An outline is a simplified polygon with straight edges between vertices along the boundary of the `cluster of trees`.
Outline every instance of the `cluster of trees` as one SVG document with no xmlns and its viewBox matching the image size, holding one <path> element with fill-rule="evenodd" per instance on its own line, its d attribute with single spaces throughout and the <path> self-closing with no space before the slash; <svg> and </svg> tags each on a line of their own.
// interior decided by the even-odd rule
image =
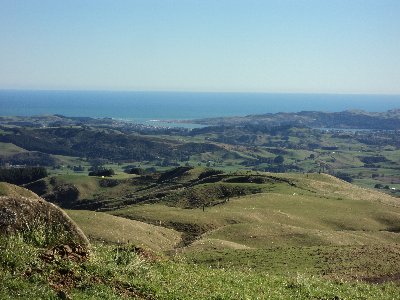
<svg viewBox="0 0 400 300">
<path fill-rule="evenodd" d="M 79 191 L 77 187 L 72 184 L 62 184 L 54 187 L 53 191 L 43 196 L 46 200 L 51 202 L 56 203 L 62 207 L 66 208 L 70 208 L 74 207 L 74 204 L 77 199 L 78 201 L 79 195 Z"/>
<path fill-rule="evenodd" d="M 110 176 L 115 175 L 115 173 L 113 169 L 102 168 L 98 168 L 89 172 L 88 176 L 97 176 L 112 177 Z"/>
<path fill-rule="evenodd" d="M 336 177 L 343 180 L 349 182 L 350 184 L 353 180 L 353 177 L 349 174 L 344 172 L 337 172 L 336 174 L 332 174 Z"/>
<path fill-rule="evenodd" d="M 128 174 L 143 175 L 146 173 L 146 170 L 143 169 L 139 167 L 132 166 L 128 166 L 124 171 Z"/>
<path fill-rule="evenodd" d="M 360 159 L 363 163 L 368 164 L 372 164 L 384 162 L 388 161 L 386 157 L 382 156 L 363 156 L 365 157 L 360 157 Z"/>
<path fill-rule="evenodd" d="M 81 165 L 77 165 L 79 166 L 73 166 L 72 168 L 74 172 L 81 172 L 85 171 L 85 168 Z"/>
<path fill-rule="evenodd" d="M 47 176 L 47 170 L 43 167 L 28 167 L 24 168 L 0 168 L 0 181 L 6 182 L 19 185 L 24 184 L 38 180 Z"/>
<path fill-rule="evenodd" d="M 129 165 L 124 168 L 124 172 L 128 174 L 143 175 L 152 174 L 150 173 L 154 173 L 158 170 L 154 167 L 142 168 L 139 166 L 131 165 Z"/>
<path fill-rule="evenodd" d="M 376 184 L 375 184 L 374 188 L 379 189 L 385 189 L 389 190 L 390 189 L 389 185 L 385 185 L 385 186 L 382 184 L 378 183 Z"/>
</svg>

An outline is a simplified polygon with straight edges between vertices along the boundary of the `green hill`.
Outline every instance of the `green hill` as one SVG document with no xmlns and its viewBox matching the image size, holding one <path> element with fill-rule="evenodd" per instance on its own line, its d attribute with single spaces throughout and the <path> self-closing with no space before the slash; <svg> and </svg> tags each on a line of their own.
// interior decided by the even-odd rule
<svg viewBox="0 0 400 300">
<path fill-rule="evenodd" d="M 378 192 L 361 188 L 344 182 L 328 175 L 292 175 L 282 174 L 273 176 L 277 179 L 274 183 L 267 182 L 259 184 L 261 191 L 255 194 L 231 197 L 229 201 L 225 201 L 213 206 L 208 207 L 203 211 L 201 207 L 189 209 L 173 206 L 161 203 L 142 205 L 133 205 L 113 211 L 112 214 L 153 223 L 159 222 L 188 234 L 195 234 L 196 239 L 214 239 L 223 240 L 247 247 L 258 248 L 285 246 L 344 245 L 379 243 L 400 243 L 400 237 L 400 200 Z M 264 174 L 264 178 L 268 179 L 272 175 Z"/>
<path fill-rule="evenodd" d="M 73 219 L 91 240 L 100 241 L 108 243 L 125 244 L 131 244 L 158 252 L 167 251 L 172 250 L 180 241 L 180 233 L 170 229 L 124 218 L 113 216 L 105 213 L 81 210 L 66 210 L 67 214 Z"/>
</svg>

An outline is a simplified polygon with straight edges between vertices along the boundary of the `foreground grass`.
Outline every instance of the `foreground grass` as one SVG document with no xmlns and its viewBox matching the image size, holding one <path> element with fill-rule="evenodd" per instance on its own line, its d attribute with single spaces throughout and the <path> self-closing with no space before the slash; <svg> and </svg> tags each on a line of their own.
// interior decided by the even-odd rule
<svg viewBox="0 0 400 300">
<path fill-rule="evenodd" d="M 43 259 L 44 249 L 20 236 L 16 236 L 9 238 L 1 237 L 0 274 L 0 299 L 53 299 L 70 297 L 74 299 L 122 299 L 126 298 L 147 299 L 400 299 L 400 286 L 393 284 L 374 285 L 363 283 L 328 280 L 299 273 L 291 276 L 273 275 L 250 269 L 241 269 L 233 268 L 217 269 L 180 260 L 170 260 L 148 253 L 139 251 L 131 245 L 120 246 L 116 245 L 94 244 L 89 259 L 81 261 L 55 255 L 51 261 Z"/>
</svg>

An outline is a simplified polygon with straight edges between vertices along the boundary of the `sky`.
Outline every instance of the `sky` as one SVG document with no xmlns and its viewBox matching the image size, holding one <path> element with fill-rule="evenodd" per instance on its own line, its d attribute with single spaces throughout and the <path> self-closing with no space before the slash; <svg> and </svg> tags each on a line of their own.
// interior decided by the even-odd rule
<svg viewBox="0 0 400 300">
<path fill-rule="evenodd" d="M 244 92 L 400 94 L 400 0 L 242 0 L 120 0 L 70 0 L 66 1 L 44 0 L 0 0 L 0 89 L 111 90 Z"/>
</svg>

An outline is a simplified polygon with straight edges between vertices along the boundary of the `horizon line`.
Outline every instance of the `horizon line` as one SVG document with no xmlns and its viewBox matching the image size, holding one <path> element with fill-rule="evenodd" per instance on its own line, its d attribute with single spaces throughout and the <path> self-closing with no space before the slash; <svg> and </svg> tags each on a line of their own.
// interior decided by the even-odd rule
<svg viewBox="0 0 400 300">
<path fill-rule="evenodd" d="M 310 92 L 300 91 L 296 92 L 286 91 L 228 91 L 230 90 L 222 91 L 216 91 L 208 90 L 210 91 L 190 90 L 161 90 L 156 89 L 152 90 L 140 89 L 52 89 L 32 88 L 0 88 L 0 92 L 6 91 L 19 92 L 101 92 L 130 93 L 128 92 L 137 93 L 175 93 L 208 94 L 289 94 L 318 95 L 363 95 L 400 96 L 400 93 L 390 93 L 372 92 L 368 93 L 364 92 Z"/>
</svg>

